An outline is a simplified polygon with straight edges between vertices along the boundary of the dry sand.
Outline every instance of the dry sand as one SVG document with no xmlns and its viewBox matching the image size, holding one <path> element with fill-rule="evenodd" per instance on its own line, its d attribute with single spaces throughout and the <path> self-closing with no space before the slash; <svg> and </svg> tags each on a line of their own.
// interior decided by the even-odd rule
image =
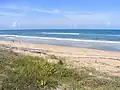
<svg viewBox="0 0 120 90">
<path fill-rule="evenodd" d="M 120 76 L 120 52 L 110 51 L 99 50 L 91 49 L 82 48 L 78 48 L 63 46 L 59 46 L 43 44 L 34 44 L 30 43 L 16 42 L 13 43 L 12 41 L 0 41 L 0 44 L 2 44 L 16 47 L 21 48 L 38 49 L 44 50 L 45 52 L 46 53 L 52 55 L 61 56 L 59 57 L 64 57 L 66 58 L 66 62 L 73 67 L 78 68 L 86 66 L 84 67 L 90 67 L 94 68 L 99 71 L 104 72 L 105 72 L 111 75 Z M 26 53 L 25 51 L 21 53 Z"/>
</svg>

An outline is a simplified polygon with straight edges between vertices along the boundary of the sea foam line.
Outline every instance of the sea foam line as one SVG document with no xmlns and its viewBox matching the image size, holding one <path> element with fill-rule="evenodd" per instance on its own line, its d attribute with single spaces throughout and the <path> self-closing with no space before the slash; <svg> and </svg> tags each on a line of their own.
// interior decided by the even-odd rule
<svg viewBox="0 0 120 90">
<path fill-rule="evenodd" d="M 50 34 L 63 35 L 79 35 L 79 33 L 63 33 L 51 32 L 42 32 L 39 34 Z"/>
<path fill-rule="evenodd" d="M 0 37 L 5 37 L 11 39 L 15 38 L 13 39 L 18 38 L 23 38 L 36 39 L 50 40 L 56 40 L 67 41 L 80 42 L 84 42 L 97 43 L 109 43 L 116 44 L 120 44 L 120 42 L 118 41 L 112 41 L 98 40 L 90 40 L 78 39 L 66 38 L 62 38 L 48 37 L 40 37 L 32 36 L 28 36 L 14 35 L 0 35 Z"/>
<path fill-rule="evenodd" d="M 120 37 L 120 35 L 116 35 L 106 34 L 93 34 L 81 33 L 63 33 L 51 32 L 42 32 L 39 34 L 46 34 L 59 35 L 91 35 L 104 36 L 113 36 Z"/>
<path fill-rule="evenodd" d="M 97 36 L 95 35 L 100 36 L 113 36 L 120 37 L 120 35 L 116 35 L 106 34 L 91 34 L 79 33 L 79 35 L 92 35 L 90 36 L 94 35 Z"/>
</svg>

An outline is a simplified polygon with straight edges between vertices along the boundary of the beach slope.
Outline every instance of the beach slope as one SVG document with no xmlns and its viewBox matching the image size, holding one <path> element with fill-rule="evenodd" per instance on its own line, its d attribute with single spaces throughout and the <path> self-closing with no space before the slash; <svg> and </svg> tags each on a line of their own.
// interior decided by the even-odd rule
<svg viewBox="0 0 120 90">
<path fill-rule="evenodd" d="M 79 70 L 80 68 L 85 67 L 93 68 L 98 71 L 104 72 L 110 75 L 119 76 L 120 76 L 120 52 L 110 51 L 99 50 L 91 49 L 82 48 L 78 48 L 63 46 L 59 46 L 43 44 L 36 44 L 20 42 L 4 41 L 0 41 L 0 44 L 3 45 L 7 46 L 16 52 L 22 53 L 24 54 L 28 54 L 40 56 L 42 52 L 43 56 L 46 54 L 49 55 L 53 55 L 57 57 L 61 57 L 65 59 L 64 62 L 66 63 L 73 68 L 75 68 Z"/>
</svg>

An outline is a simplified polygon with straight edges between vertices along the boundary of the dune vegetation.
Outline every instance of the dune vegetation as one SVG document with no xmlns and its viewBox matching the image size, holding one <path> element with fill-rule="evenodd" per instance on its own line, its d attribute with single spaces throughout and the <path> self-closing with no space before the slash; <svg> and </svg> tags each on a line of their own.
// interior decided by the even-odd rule
<svg viewBox="0 0 120 90">
<path fill-rule="evenodd" d="M 0 86 L 1 90 L 120 90 L 120 77 L 110 76 L 106 74 L 95 71 L 94 69 L 84 68 L 78 71 L 74 70 L 76 69 L 67 68 L 65 63 L 60 58 L 59 62 L 56 64 L 52 63 L 48 63 L 46 59 L 44 59 L 41 57 L 31 56 L 27 56 L 15 53 L 11 51 L 1 49 L 0 52 Z M 52 55 L 52 59 L 59 59 L 55 56 L 53 57 Z"/>
</svg>

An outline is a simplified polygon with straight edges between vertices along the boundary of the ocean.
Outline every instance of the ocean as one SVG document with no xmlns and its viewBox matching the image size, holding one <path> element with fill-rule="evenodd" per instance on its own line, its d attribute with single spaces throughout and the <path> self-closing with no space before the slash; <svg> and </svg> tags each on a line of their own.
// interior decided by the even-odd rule
<svg viewBox="0 0 120 90">
<path fill-rule="evenodd" d="M 54 45 L 69 46 L 74 47 L 87 48 L 96 49 L 105 50 L 116 51 L 120 51 L 120 30 L 116 30 L 102 29 L 35 29 L 31 30 L 27 29 L 29 30 L 0 30 L 0 40 L 11 40 L 27 42 L 41 44 L 50 44 Z"/>
</svg>

